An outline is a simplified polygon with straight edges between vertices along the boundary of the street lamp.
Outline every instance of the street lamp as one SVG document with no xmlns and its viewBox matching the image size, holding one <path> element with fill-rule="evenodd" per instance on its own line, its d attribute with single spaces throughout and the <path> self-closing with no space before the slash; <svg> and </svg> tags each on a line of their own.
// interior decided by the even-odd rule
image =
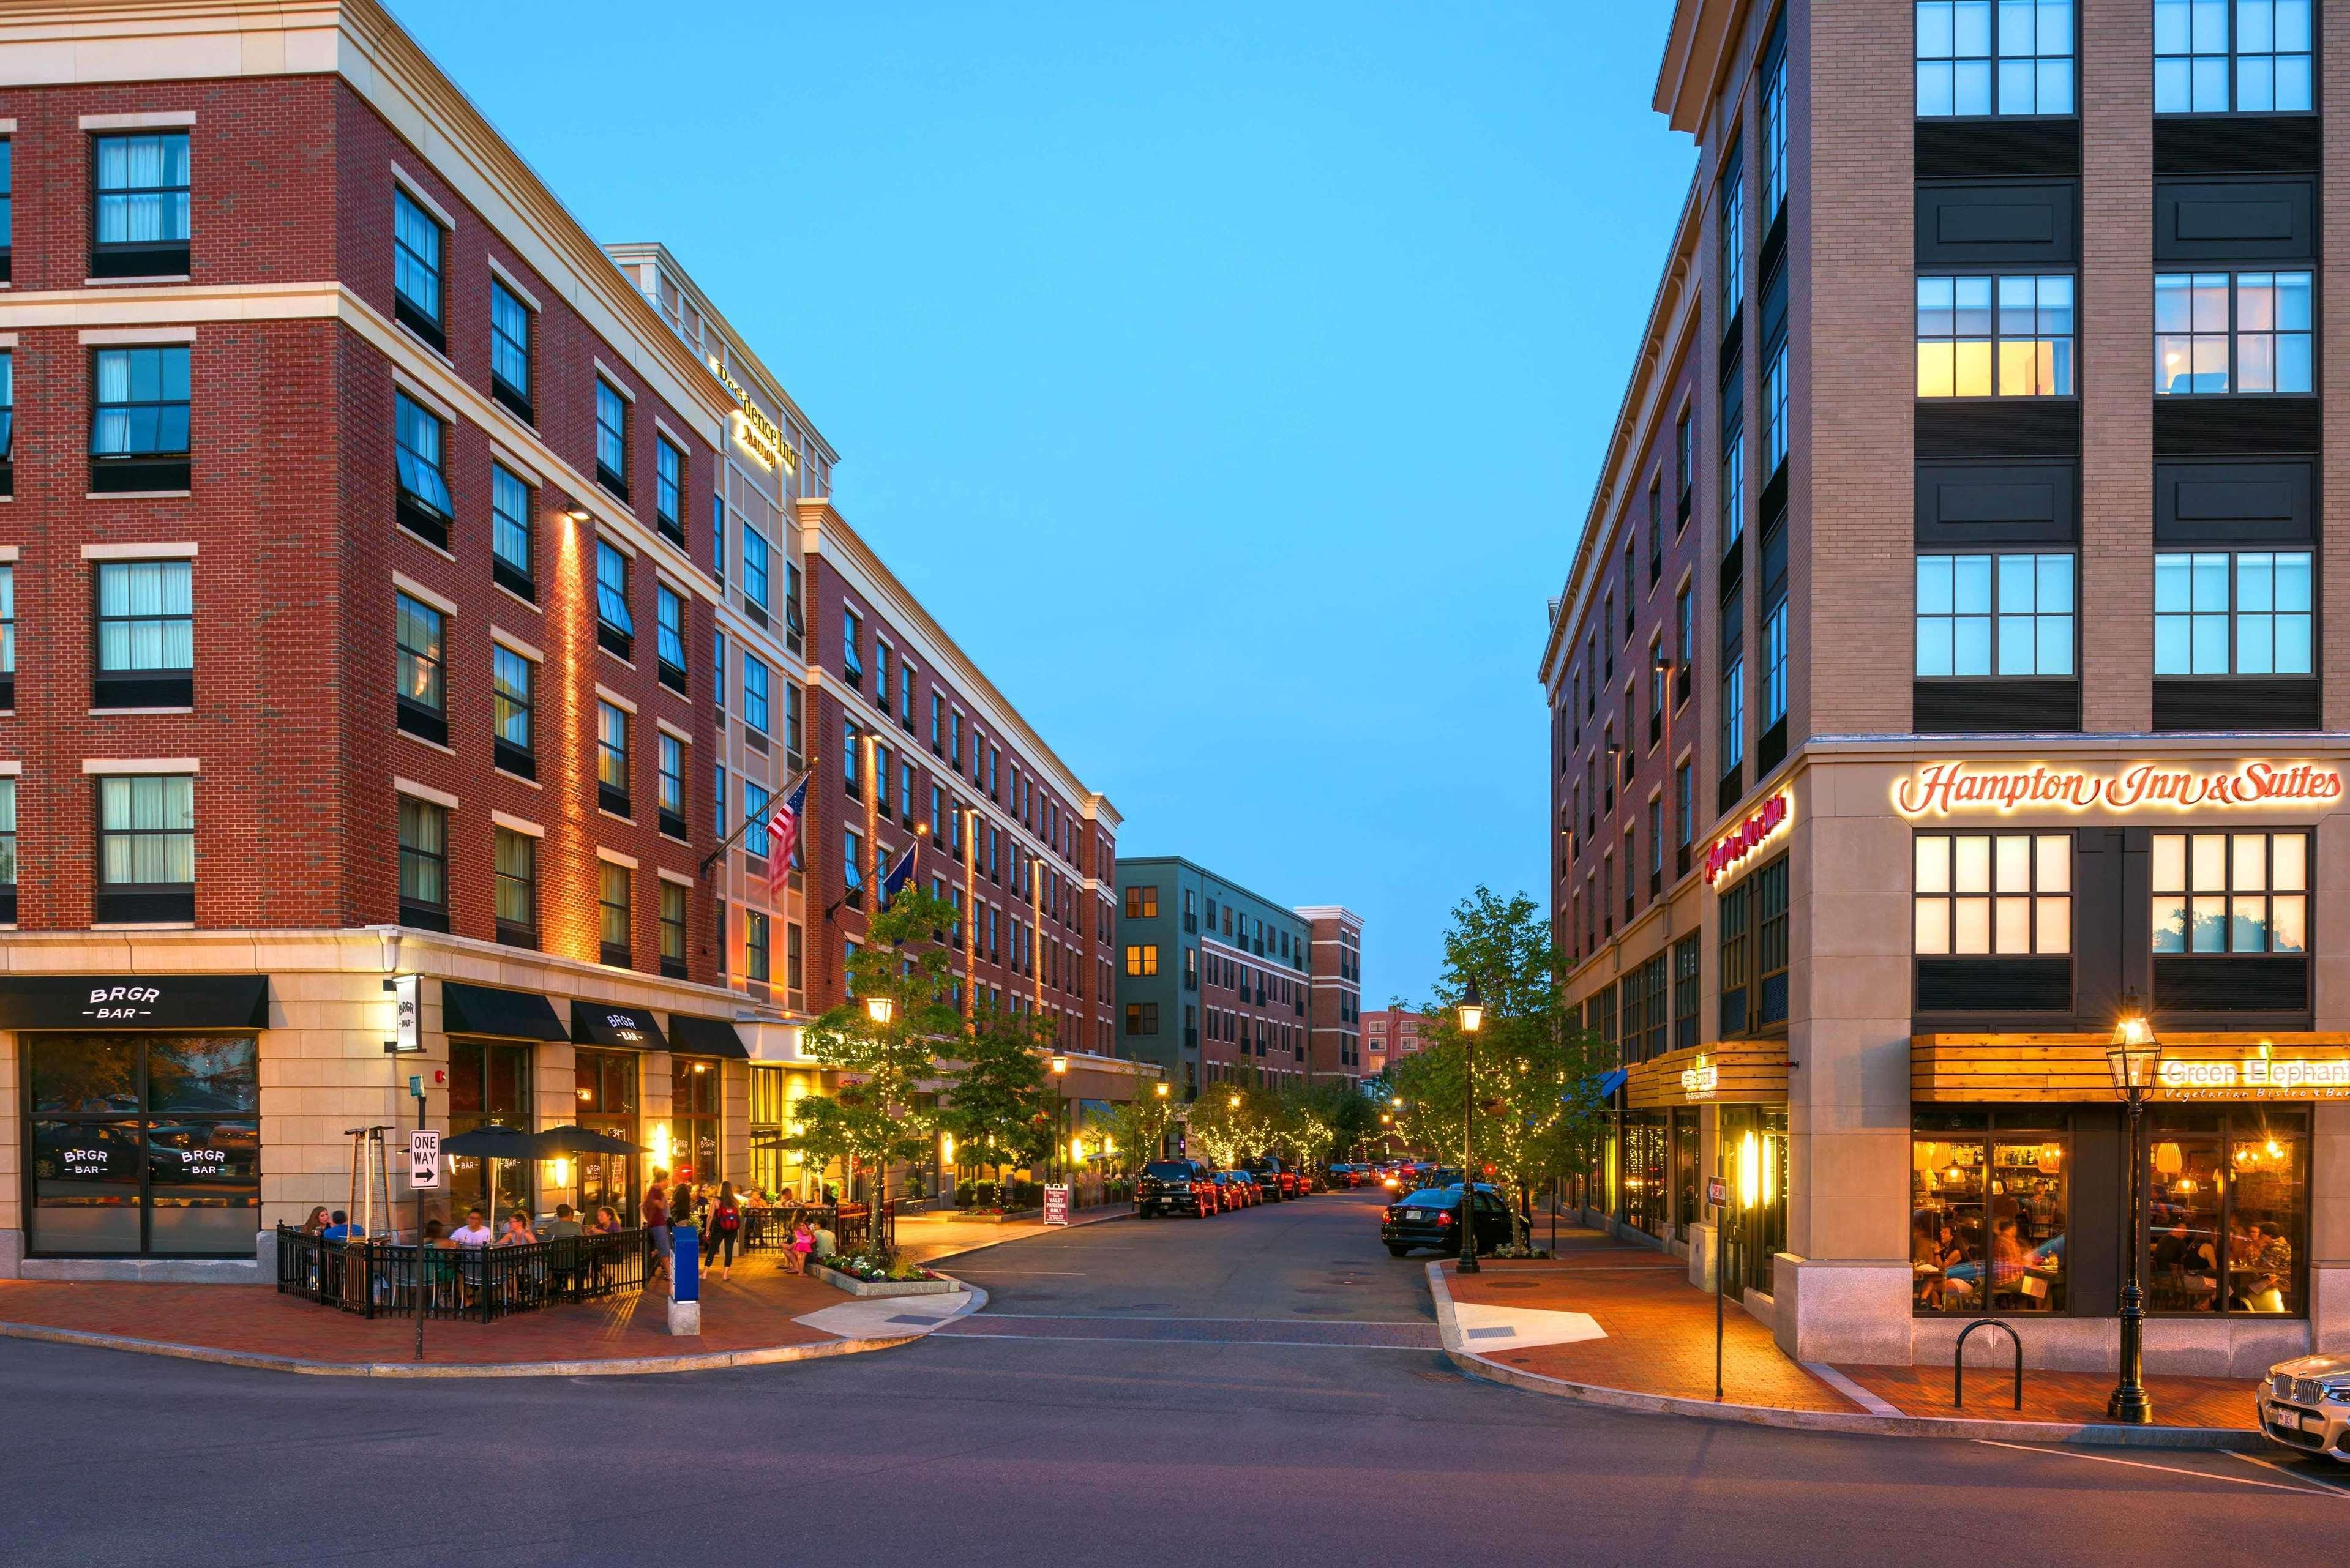
<svg viewBox="0 0 2350 1568">
<path fill-rule="evenodd" d="M 2125 993 L 2106 1053 L 2113 1085 L 2127 1108 L 2127 1233 L 2125 1247 L 2129 1262 L 2121 1295 L 2119 1380 L 2108 1401 L 2108 1418 L 2126 1424 L 2150 1425 L 2153 1414 L 2150 1398 L 2143 1385 L 2143 1244 L 2140 1232 L 2140 1195 L 2144 1174 L 2142 1112 L 2153 1086 L 2162 1047 L 2134 989 Z"/>
<path fill-rule="evenodd" d="M 1056 1138 L 1054 1149 L 1054 1167 L 1062 1168 L 1063 1147 L 1057 1135 L 1066 1130 L 1067 1102 L 1062 1084 L 1068 1070 L 1069 1059 L 1066 1054 L 1056 1052 L 1049 1059 L 1050 1070 L 1055 1079 L 1056 1109 L 1055 1121 Z"/>
<path fill-rule="evenodd" d="M 1465 992 L 1456 1007 L 1456 1018 L 1462 1034 L 1464 1049 L 1464 1100 L 1462 1197 L 1461 1209 L 1461 1249 L 1457 1272 L 1482 1272 L 1477 1259 L 1474 1235 L 1473 1172 L 1472 1147 L 1474 1104 L 1473 1077 L 1473 1045 L 1483 1021 L 1484 1008 L 1475 977 L 1470 976 Z"/>
<path fill-rule="evenodd" d="M 871 1022 L 876 1027 L 888 1028 L 894 1016 L 894 999 L 887 994 L 879 994 L 866 998 L 865 1004 Z"/>
</svg>

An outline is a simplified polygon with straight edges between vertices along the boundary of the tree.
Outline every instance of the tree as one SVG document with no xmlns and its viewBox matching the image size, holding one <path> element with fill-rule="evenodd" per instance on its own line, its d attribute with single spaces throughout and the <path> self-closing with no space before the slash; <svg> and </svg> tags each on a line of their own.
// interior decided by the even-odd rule
<svg viewBox="0 0 2350 1568">
<path fill-rule="evenodd" d="M 1097 1118 L 1093 1125 L 1110 1141 L 1108 1158 L 1114 1169 L 1137 1173 L 1144 1163 L 1160 1158 L 1166 1134 L 1176 1124 L 1178 1106 L 1172 1098 L 1157 1096 L 1150 1082 L 1137 1081 L 1134 1099 L 1113 1103 L 1107 1118 Z"/>
<path fill-rule="evenodd" d="M 1191 1106 L 1186 1137 L 1190 1152 L 1217 1169 L 1230 1168 L 1263 1151 L 1269 1145 L 1276 1114 L 1274 1097 L 1257 1083 L 1253 1071 L 1243 1064 L 1233 1078 L 1209 1086 Z"/>
<path fill-rule="evenodd" d="M 879 1220 L 882 1177 L 891 1164 L 920 1159 L 929 1149 L 937 1114 L 920 1103 L 918 1087 L 935 1074 L 935 1044 L 962 1033 L 962 1018 L 951 1001 L 951 975 L 943 936 L 957 919 L 951 905 L 910 887 L 868 918 L 866 940 L 847 963 L 851 998 L 816 1020 L 806 1031 L 808 1054 L 843 1075 L 833 1096 L 806 1098 L 797 1106 L 801 1131 L 782 1142 L 807 1160 L 845 1159 L 853 1178 L 860 1164 L 874 1176 L 876 1261 L 888 1269 L 894 1262 Z M 885 997 L 889 1003 L 888 1023 L 877 1023 L 867 1002 Z"/>
<path fill-rule="evenodd" d="M 1563 1003 L 1565 969 L 1549 925 L 1528 895 L 1501 898 L 1481 885 L 1455 908 L 1446 940 L 1446 968 L 1423 1012 L 1425 1049 L 1390 1066 L 1391 1087 L 1401 1101 L 1401 1124 L 1415 1143 L 1462 1162 L 1464 1126 L 1473 1141 L 1468 1154 L 1519 1195 L 1512 1209 L 1514 1239 L 1523 1244 L 1525 1194 L 1544 1178 L 1565 1168 L 1588 1169 L 1607 1125 L 1598 1083 L 1614 1063 L 1596 1032 L 1585 1030 Z M 1457 1009 L 1473 976 L 1484 1006 L 1483 1023 L 1471 1046 L 1459 1027 Z"/>
<path fill-rule="evenodd" d="M 941 1127 L 954 1137 L 957 1167 L 994 1167 L 999 1179 L 1003 1167 L 1026 1168 L 1043 1158 L 1055 1139 L 1056 1098 L 1048 1084 L 1045 1059 L 1055 1047 L 1052 1032 L 1041 1015 L 987 1008 L 975 1013 L 971 1034 L 954 1050 L 962 1058 L 940 1118 Z"/>
</svg>

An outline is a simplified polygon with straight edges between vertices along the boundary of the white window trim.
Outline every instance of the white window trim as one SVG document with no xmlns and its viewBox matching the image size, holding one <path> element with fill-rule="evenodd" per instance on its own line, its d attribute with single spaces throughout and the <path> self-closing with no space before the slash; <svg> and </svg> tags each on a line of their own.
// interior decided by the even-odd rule
<svg viewBox="0 0 2350 1568">
<path fill-rule="evenodd" d="M 534 314 L 539 313 L 542 308 L 537 299 L 512 271 L 502 265 L 493 254 L 484 256 L 490 272 L 502 285 Z"/>
<path fill-rule="evenodd" d="M 653 417 L 653 422 L 657 432 L 661 435 L 690 462 L 695 444 L 694 441 L 681 434 L 657 413 Z"/>
<path fill-rule="evenodd" d="M 491 814 L 494 826 L 536 839 L 544 839 L 545 828 L 538 824 L 494 809 Z"/>
<path fill-rule="evenodd" d="M 594 688 L 595 693 L 599 700 L 632 716 L 638 712 L 637 704 L 631 700 L 598 683 Z"/>
<path fill-rule="evenodd" d="M 201 770 L 200 760 L 195 758 L 137 759 L 86 759 L 81 762 L 81 772 L 86 776 L 166 775 L 198 774 Z"/>
<path fill-rule="evenodd" d="M 693 877 L 664 867 L 655 868 L 658 880 L 679 886 L 690 889 L 696 885 Z"/>
<path fill-rule="evenodd" d="M 0 564 L 13 564 L 20 559 L 19 546 L 12 545 L 0 545 Z"/>
<path fill-rule="evenodd" d="M 198 336 L 197 328 L 191 327 L 137 327 L 81 329 L 78 334 L 78 342 L 85 346 L 130 345 L 146 345 L 150 346 L 194 344 Z"/>
<path fill-rule="evenodd" d="M 494 641 L 535 665 L 544 663 L 544 654 L 536 646 L 492 623 L 490 634 Z"/>
<path fill-rule="evenodd" d="M 639 867 L 637 857 L 598 844 L 596 849 L 597 858 L 601 862 L 616 865 L 634 872 Z"/>
<path fill-rule="evenodd" d="M 597 377 L 631 406 L 637 401 L 636 396 L 620 373 L 598 357 L 595 357 L 593 362 Z"/>
<path fill-rule="evenodd" d="M 0 761 L 0 777 L 16 777 L 21 774 L 23 764 L 20 760 Z"/>
<path fill-rule="evenodd" d="M 519 449 L 500 441 L 494 433 L 484 431 L 488 438 L 493 459 L 511 471 L 535 490 L 548 488 L 551 483 L 544 465 L 536 460 L 523 454 Z M 532 521 L 536 525 L 536 519 L 535 515 Z"/>
<path fill-rule="evenodd" d="M 395 181 L 411 199 L 436 219 L 446 234 L 452 234 L 458 226 L 455 219 L 395 160 L 389 162 L 389 168 Z M 444 282 L 448 259 L 444 251 L 443 263 Z"/>
<path fill-rule="evenodd" d="M 460 809 L 460 801 L 457 795 L 396 775 L 391 782 L 396 794 L 411 796 L 452 812 Z"/>
<path fill-rule="evenodd" d="M 12 331 L 8 332 L 0 332 L 0 349 L 15 349 L 18 345 L 20 334 Z"/>
<path fill-rule="evenodd" d="M 608 543 L 632 563 L 638 559 L 639 551 L 633 544 L 615 533 L 598 526 L 595 532 L 598 542 Z M 589 565 L 589 579 L 592 587 L 593 574 L 592 560 Z"/>
<path fill-rule="evenodd" d="M 404 574 L 395 570 L 392 575 L 393 585 L 397 590 L 441 610 L 446 616 L 454 618 L 459 616 L 458 607 L 453 600 L 419 583 Z"/>
<path fill-rule="evenodd" d="M 672 723 L 665 718 L 657 715 L 655 722 L 657 730 L 675 739 L 684 745 L 691 746 L 693 742 L 690 732 Z"/>
<path fill-rule="evenodd" d="M 79 129 L 86 131 L 124 130 L 144 129 L 179 129 L 193 127 L 198 121 L 195 110 L 161 110 L 139 112 L 82 115 L 78 120 Z M 8 128 L 13 130 L 15 123 L 11 121 Z"/>
<path fill-rule="evenodd" d="M 193 559 L 199 556 L 199 545 L 192 542 L 172 543 L 106 543 L 86 544 L 81 546 L 81 558 L 86 561 Z"/>
<path fill-rule="evenodd" d="M 463 424 L 451 406 L 418 380 L 395 365 L 393 372 L 396 388 L 427 409 L 443 422 L 454 428 Z M 445 451 L 443 460 L 445 466 L 446 457 Z"/>
</svg>

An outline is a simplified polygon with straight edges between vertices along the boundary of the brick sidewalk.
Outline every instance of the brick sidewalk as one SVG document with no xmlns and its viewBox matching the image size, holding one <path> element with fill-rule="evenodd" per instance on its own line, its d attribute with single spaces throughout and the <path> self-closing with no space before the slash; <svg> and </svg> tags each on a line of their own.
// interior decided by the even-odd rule
<svg viewBox="0 0 2350 1568">
<path fill-rule="evenodd" d="M 1463 1280 L 1446 1263 L 1446 1283 L 1460 1303 L 1589 1314 L 1607 1337 L 1569 1344 L 1477 1352 L 1501 1365 L 1545 1377 L 1631 1393 L 1712 1402 L 1715 1298 L 1689 1285 L 1684 1260 L 1587 1230 L 1561 1231 L 1558 1256 L 1548 1261 L 1486 1261 L 1482 1272 Z M 2112 1376 L 2025 1369 L 2023 1411 L 2012 1409 L 2012 1374 L 2002 1368 L 1970 1366 L 1966 1408 L 1953 1409 L 1949 1367 L 1838 1365 L 1831 1368 L 1905 1416 L 2012 1422 L 2103 1423 Z M 1866 1407 L 1781 1352 L 1770 1330 L 1732 1302 L 1723 1317 L 1723 1402 L 1805 1412 L 1866 1414 Z M 2159 1426 L 2253 1430 L 2251 1385 L 2240 1379 L 2155 1376 L 2147 1380 Z"/>
<path fill-rule="evenodd" d="M 729 1353 L 825 1344 L 836 1338 L 793 1319 L 853 1299 L 816 1281 L 785 1273 L 772 1257 L 739 1259 L 730 1283 L 707 1275 L 702 1282 L 702 1332 L 698 1338 L 677 1338 L 666 1334 L 666 1294 L 651 1293 L 525 1313 L 491 1324 L 430 1321 L 425 1327 L 426 1363 L 449 1366 L 607 1361 Z M 346 1366 L 411 1361 L 415 1330 L 412 1319 L 367 1319 L 277 1293 L 273 1287 L 0 1281 L 0 1322 L 232 1352 Z"/>
<path fill-rule="evenodd" d="M 1060 1227 L 1046 1227 L 1037 1219 L 1005 1221 L 967 1219 L 953 1210 L 931 1210 L 898 1216 L 897 1241 L 902 1258 L 926 1264 L 982 1248 L 1036 1235 Z M 1132 1204 L 1123 1202 L 1080 1209 L 1072 1217 L 1072 1227 L 1087 1225 L 1131 1215 Z"/>
</svg>

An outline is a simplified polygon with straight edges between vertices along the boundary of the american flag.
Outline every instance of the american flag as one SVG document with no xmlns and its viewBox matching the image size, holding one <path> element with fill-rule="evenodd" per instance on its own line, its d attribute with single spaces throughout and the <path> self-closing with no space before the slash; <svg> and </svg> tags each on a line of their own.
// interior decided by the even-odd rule
<svg viewBox="0 0 2350 1568">
<path fill-rule="evenodd" d="M 771 840 L 768 859 L 767 892 L 771 904 L 780 901 L 789 876 L 794 852 L 798 838 L 808 784 L 808 775 L 804 773 L 795 786 L 777 796 L 767 826 Z"/>
</svg>

